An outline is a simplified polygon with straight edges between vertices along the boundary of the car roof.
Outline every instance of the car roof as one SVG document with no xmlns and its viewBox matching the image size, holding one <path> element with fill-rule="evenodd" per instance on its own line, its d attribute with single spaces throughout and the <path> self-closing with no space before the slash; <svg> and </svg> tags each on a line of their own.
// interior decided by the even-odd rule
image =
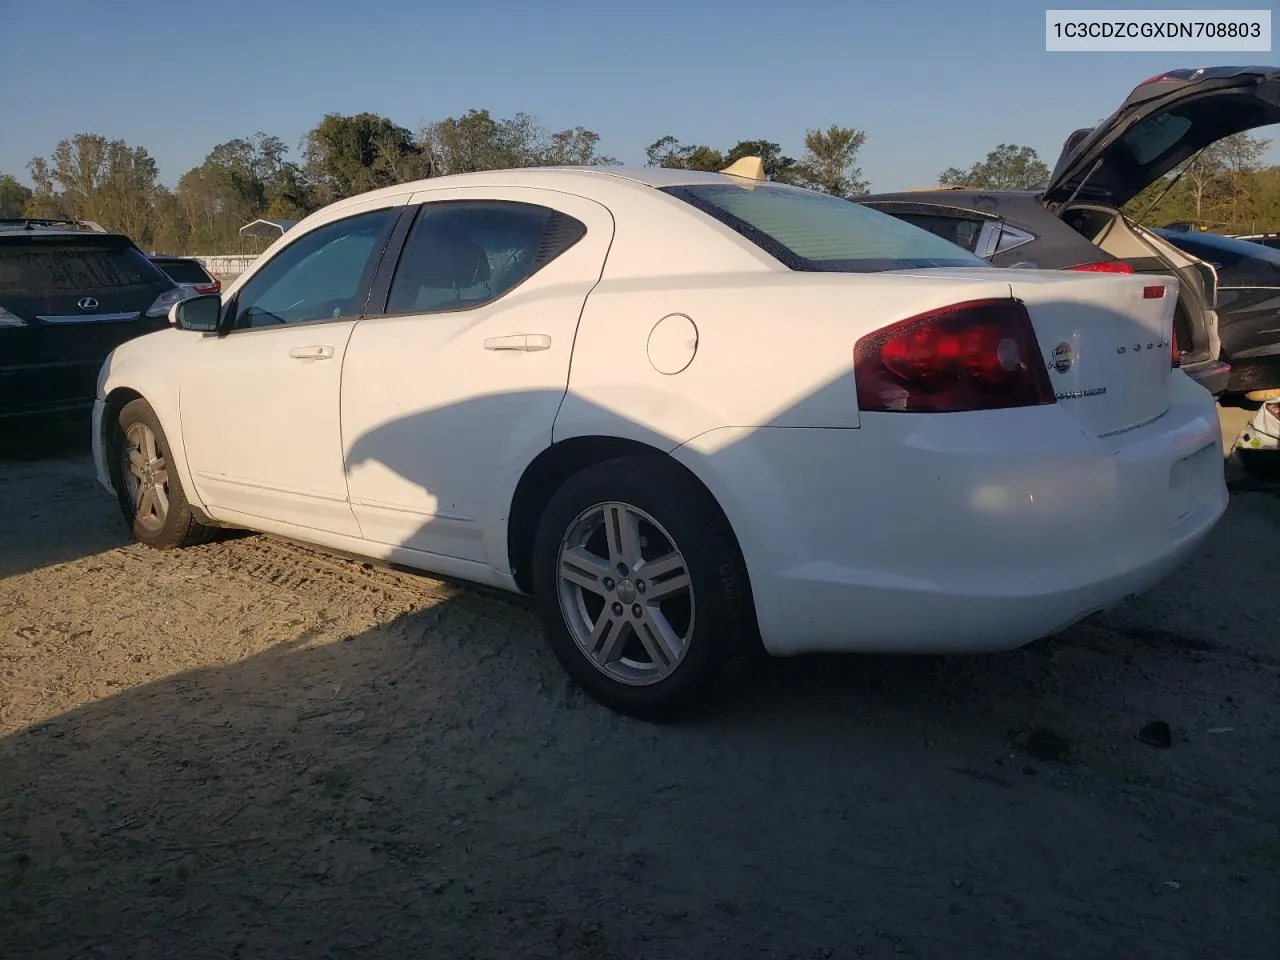
<svg viewBox="0 0 1280 960">
<path fill-rule="evenodd" d="M 1037 200 L 1040 194 L 1033 190 L 992 190 L 977 188 L 965 188 L 959 189 L 943 187 L 929 189 L 923 188 L 893 193 L 882 193 L 863 196 L 859 200 L 887 201 L 892 200 L 897 201 L 957 206 L 965 206 L 985 197 L 997 197 L 1003 200 Z"/>
<path fill-rule="evenodd" d="M 63 234 L 83 235 L 88 234 L 102 235 L 111 233 L 98 223 L 91 221 L 55 218 L 20 217 L 18 218 L 0 218 L 0 235 Z"/>
<path fill-rule="evenodd" d="M 398 184 L 339 200 L 320 212 L 377 199 L 401 196 L 405 194 L 462 187 L 505 186 L 525 186 L 558 189 L 582 189 L 589 193 L 603 181 L 640 187 L 657 188 L 702 184 L 742 183 L 744 179 L 716 173 L 656 167 L 584 166 L 551 166 L 547 167 L 524 167 L 446 175 Z"/>
</svg>

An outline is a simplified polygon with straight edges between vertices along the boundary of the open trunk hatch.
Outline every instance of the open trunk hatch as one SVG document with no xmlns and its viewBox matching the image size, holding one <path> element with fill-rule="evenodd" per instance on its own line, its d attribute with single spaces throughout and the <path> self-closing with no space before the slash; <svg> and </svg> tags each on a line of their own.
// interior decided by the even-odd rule
<svg viewBox="0 0 1280 960">
<path fill-rule="evenodd" d="M 1280 121 L 1280 67 L 1223 67 L 1170 71 L 1142 83 L 1131 92 L 1119 109 L 1095 128 L 1075 131 L 1068 139 L 1044 192 L 1046 202 L 1061 203 L 1074 198 L 1121 206 L 1152 183 L 1207 146 L 1229 136 Z"/>
</svg>

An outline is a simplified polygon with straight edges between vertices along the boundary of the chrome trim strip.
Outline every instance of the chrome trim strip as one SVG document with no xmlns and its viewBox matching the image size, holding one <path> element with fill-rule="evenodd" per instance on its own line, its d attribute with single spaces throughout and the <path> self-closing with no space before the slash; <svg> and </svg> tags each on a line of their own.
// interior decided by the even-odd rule
<svg viewBox="0 0 1280 960">
<path fill-rule="evenodd" d="M 82 324 L 106 322 L 124 322 L 136 320 L 140 316 L 140 312 L 115 313 L 66 315 L 37 315 L 37 319 L 44 323 L 59 325 Z"/>
</svg>

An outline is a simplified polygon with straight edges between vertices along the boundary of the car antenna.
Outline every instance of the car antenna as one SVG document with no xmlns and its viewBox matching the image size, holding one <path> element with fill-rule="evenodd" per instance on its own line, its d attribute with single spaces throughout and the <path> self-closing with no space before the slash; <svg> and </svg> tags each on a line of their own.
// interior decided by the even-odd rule
<svg viewBox="0 0 1280 960">
<path fill-rule="evenodd" d="M 1195 163 L 1206 149 L 1207 145 L 1196 152 L 1193 156 L 1169 182 L 1163 191 L 1154 199 L 1137 219 L 1139 223 L 1143 222 L 1152 209 L 1173 189 L 1183 176 Z"/>
<path fill-rule="evenodd" d="M 766 179 L 763 161 L 760 156 L 744 156 L 734 162 L 720 171 L 721 174 L 739 177 L 741 178 L 762 181 Z"/>
</svg>

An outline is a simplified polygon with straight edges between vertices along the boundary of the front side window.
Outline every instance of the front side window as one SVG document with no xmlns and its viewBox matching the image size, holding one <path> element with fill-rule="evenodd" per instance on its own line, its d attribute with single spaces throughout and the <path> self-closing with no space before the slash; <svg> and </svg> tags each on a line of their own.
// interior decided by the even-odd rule
<svg viewBox="0 0 1280 960">
<path fill-rule="evenodd" d="M 357 215 L 314 229 L 288 246 L 244 285 L 236 296 L 236 329 L 261 327 L 359 316 L 364 308 L 363 297 L 387 236 L 399 212 L 399 208 L 387 208 Z"/>
<path fill-rule="evenodd" d="M 766 251 L 791 268 L 798 271 L 869 272 L 937 267 L 986 267 L 985 261 L 956 244 L 907 222 L 861 204 L 822 193 L 784 185 L 715 183 L 667 187 L 662 189 L 716 219 Z"/>
<path fill-rule="evenodd" d="M 586 227 L 573 217 L 543 206 L 511 201 L 441 201 L 424 204 L 408 236 L 391 285 L 386 312 L 394 314 L 468 309 L 501 297 L 585 236 Z"/>
</svg>

